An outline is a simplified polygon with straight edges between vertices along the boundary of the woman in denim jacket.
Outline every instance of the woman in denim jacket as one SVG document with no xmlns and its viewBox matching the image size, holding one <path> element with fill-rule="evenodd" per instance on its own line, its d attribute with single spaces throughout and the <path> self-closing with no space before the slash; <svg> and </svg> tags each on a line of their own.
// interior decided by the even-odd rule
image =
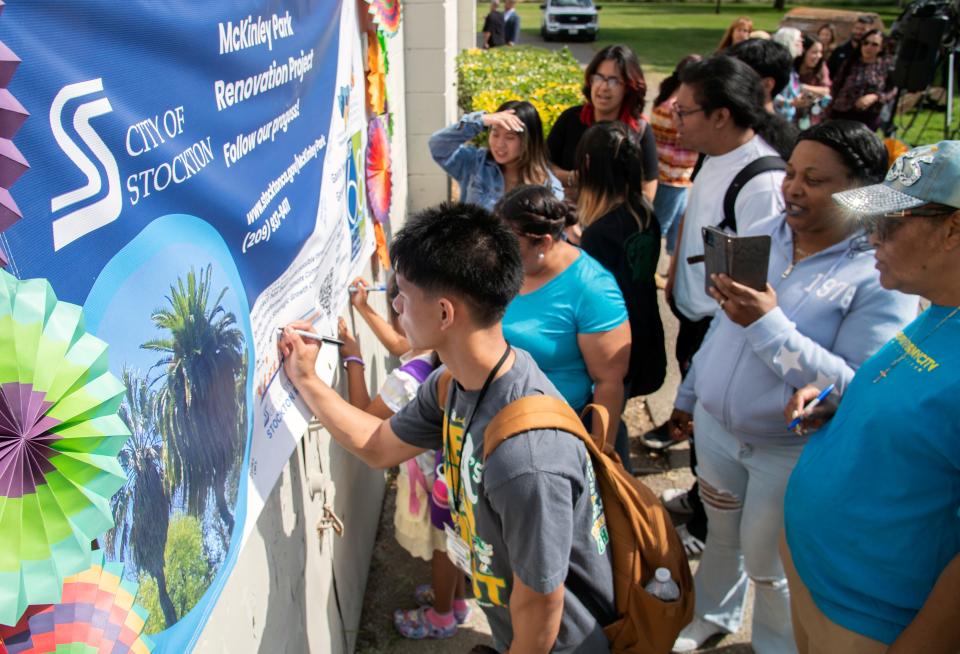
<svg viewBox="0 0 960 654">
<path fill-rule="evenodd" d="M 563 186 L 550 171 L 548 166 L 540 117 L 533 105 L 525 101 L 508 101 L 499 107 L 496 113 L 475 112 L 465 115 L 455 124 L 433 134 L 428 142 L 433 159 L 458 182 L 461 202 L 475 204 L 490 210 L 505 193 L 522 184 L 544 185 L 550 188 L 558 199 L 563 199 Z M 488 127 L 488 147 L 479 147 L 468 143 Z"/>
</svg>

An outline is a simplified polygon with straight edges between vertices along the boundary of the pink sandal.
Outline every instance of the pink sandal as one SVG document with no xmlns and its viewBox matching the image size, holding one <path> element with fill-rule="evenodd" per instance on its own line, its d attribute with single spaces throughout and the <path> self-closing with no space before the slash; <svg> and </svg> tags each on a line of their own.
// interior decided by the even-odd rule
<svg viewBox="0 0 960 654">
<path fill-rule="evenodd" d="M 435 600 L 435 594 L 431 584 L 423 584 L 416 587 L 413 594 L 415 602 L 420 606 L 433 607 Z M 453 609 L 457 624 L 464 624 L 469 618 L 472 612 L 471 607 L 465 601 L 463 609 L 458 609 L 455 601 Z"/>
<path fill-rule="evenodd" d="M 458 625 L 455 619 L 447 627 L 440 627 L 433 625 L 427 617 L 426 612 L 431 609 L 427 606 L 411 610 L 405 610 L 397 609 L 394 613 L 394 623 L 397 630 L 403 637 L 416 640 L 427 639 L 444 639 L 452 637 L 457 633 Z"/>
</svg>

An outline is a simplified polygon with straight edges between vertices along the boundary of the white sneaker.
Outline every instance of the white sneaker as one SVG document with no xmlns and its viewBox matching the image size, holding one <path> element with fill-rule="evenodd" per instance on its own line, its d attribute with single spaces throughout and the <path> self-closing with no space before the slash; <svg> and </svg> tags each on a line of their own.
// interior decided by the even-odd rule
<svg viewBox="0 0 960 654">
<path fill-rule="evenodd" d="M 701 647 L 707 640 L 713 636 L 724 632 L 723 628 L 696 615 L 692 622 L 681 631 L 671 651 L 677 653 L 693 652 Z"/>
<path fill-rule="evenodd" d="M 680 525 L 675 529 L 681 541 L 688 556 L 693 556 L 701 554 L 705 547 L 705 543 L 701 540 L 689 532 L 686 525 Z"/>
<path fill-rule="evenodd" d="M 689 504 L 687 498 L 688 490 L 677 488 L 670 488 L 663 491 L 660 497 L 663 504 L 670 512 L 685 515 L 689 515 L 693 513 L 693 509 Z"/>
</svg>

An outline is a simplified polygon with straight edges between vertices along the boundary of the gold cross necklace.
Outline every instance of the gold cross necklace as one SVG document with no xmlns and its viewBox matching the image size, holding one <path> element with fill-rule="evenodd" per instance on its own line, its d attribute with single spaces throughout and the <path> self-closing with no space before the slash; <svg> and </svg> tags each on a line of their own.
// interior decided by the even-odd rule
<svg viewBox="0 0 960 654">
<path fill-rule="evenodd" d="M 891 370 L 907 357 L 909 353 L 907 349 L 903 347 L 903 352 L 886 367 L 881 371 L 873 381 L 874 385 L 887 377 Z M 938 322 L 935 327 L 915 344 L 917 348 L 933 334 L 944 324 L 957 314 L 960 310 L 960 306 L 956 306 L 951 312 Z"/>
</svg>

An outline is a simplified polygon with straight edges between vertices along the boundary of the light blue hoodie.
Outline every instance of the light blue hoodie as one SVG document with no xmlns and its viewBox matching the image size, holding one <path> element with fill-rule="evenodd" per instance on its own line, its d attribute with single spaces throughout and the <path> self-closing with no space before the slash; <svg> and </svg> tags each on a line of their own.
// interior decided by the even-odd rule
<svg viewBox="0 0 960 654">
<path fill-rule="evenodd" d="M 676 408 L 692 413 L 696 401 L 745 444 L 798 444 L 798 436 L 787 430 L 782 410 L 796 389 L 812 383 L 821 389 L 834 382 L 837 396 L 843 393 L 859 365 L 918 315 L 918 297 L 882 289 L 872 252 L 866 249 L 862 232 L 798 262 L 788 273 L 793 254 L 792 234 L 782 214 L 756 223 L 742 235 L 771 234 L 772 242 L 768 281 L 778 295 L 778 306 L 748 327 L 740 327 L 719 310 L 678 394 Z"/>
</svg>

